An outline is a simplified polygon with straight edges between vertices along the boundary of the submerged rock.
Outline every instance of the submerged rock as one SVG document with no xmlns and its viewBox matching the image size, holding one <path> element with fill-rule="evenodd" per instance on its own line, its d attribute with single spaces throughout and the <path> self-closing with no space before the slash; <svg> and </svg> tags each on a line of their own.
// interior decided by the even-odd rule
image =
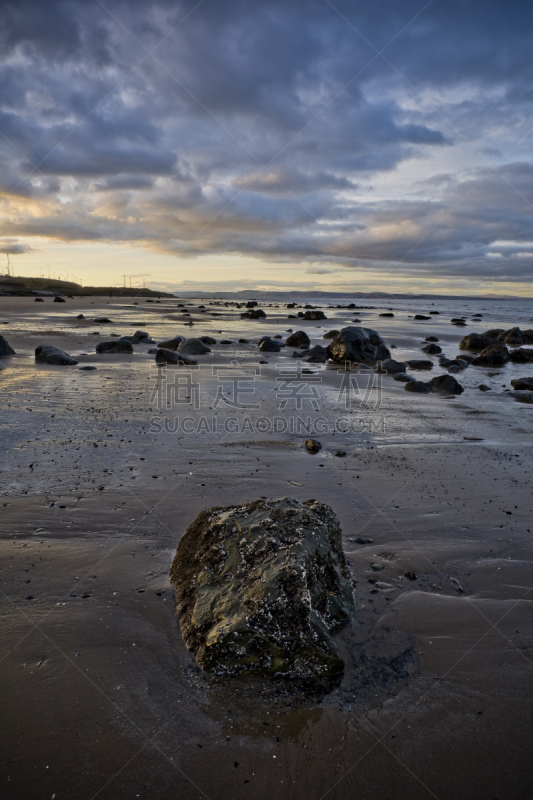
<svg viewBox="0 0 533 800">
<path fill-rule="evenodd" d="M 195 654 L 198 664 L 208 672 L 223 676 L 248 675 L 316 682 L 340 680 L 344 667 L 332 635 L 350 622 L 354 613 L 353 593 L 342 547 L 339 521 L 330 507 L 314 499 L 301 503 L 290 497 L 270 501 L 260 500 L 244 505 L 210 509 L 201 513 L 189 527 L 180 542 L 170 572 L 170 579 L 176 592 L 176 613 L 186 645 Z"/>
<path fill-rule="evenodd" d="M 389 359 L 391 355 L 379 333 L 371 329 L 350 326 L 343 328 L 327 347 L 327 352 L 330 358 L 337 362 L 354 362 L 373 363 L 379 360 Z"/>
<path fill-rule="evenodd" d="M 36 348 L 35 353 L 35 361 L 39 363 L 46 363 L 54 365 L 77 365 L 78 361 L 62 350 L 54 346 L 46 345 L 41 345 Z"/>
<path fill-rule="evenodd" d="M 4 337 L 0 335 L 0 357 L 14 355 L 15 353 L 14 349 L 10 346 Z"/>
</svg>

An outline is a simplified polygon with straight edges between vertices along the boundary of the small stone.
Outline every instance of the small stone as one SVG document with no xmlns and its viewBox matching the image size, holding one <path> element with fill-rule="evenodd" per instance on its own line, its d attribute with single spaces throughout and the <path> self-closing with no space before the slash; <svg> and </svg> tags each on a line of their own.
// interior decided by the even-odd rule
<svg viewBox="0 0 533 800">
<path fill-rule="evenodd" d="M 304 441 L 304 445 L 308 453 L 312 454 L 316 454 L 322 449 L 322 445 L 319 441 L 309 438 Z"/>
</svg>

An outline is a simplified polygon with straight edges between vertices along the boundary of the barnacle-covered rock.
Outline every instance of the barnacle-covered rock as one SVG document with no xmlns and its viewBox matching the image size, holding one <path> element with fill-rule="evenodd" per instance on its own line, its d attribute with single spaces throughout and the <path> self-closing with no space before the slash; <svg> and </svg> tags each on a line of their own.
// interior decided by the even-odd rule
<svg viewBox="0 0 533 800">
<path fill-rule="evenodd" d="M 342 547 L 339 521 L 330 507 L 314 499 L 302 503 L 290 497 L 274 500 L 258 500 L 246 505 L 215 508 L 202 512 L 189 527 L 180 542 L 170 573 L 176 596 L 176 613 L 186 645 L 195 654 L 198 664 L 207 672 L 225 676 L 249 675 L 325 682 L 339 680 L 344 668 L 332 635 L 349 623 L 354 613 L 353 592 Z"/>
</svg>

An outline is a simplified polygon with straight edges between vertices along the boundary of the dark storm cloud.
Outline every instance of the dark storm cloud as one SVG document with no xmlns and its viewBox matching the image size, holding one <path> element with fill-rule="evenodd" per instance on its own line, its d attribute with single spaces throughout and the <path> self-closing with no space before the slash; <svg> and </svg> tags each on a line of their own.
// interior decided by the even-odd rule
<svg viewBox="0 0 533 800">
<path fill-rule="evenodd" d="M 424 2 L 383 0 L 365 5 L 346 2 L 271 0 L 260 4 L 237 0 L 193 2 L 122 0 L 76 2 L 64 0 L 6 0 L 0 18 L 0 180 L 4 197 L 0 226 L 3 236 L 52 237 L 70 241 L 102 239 L 139 242 L 168 253 L 237 253 L 302 262 L 310 274 L 326 274 L 325 262 L 347 268 L 363 265 L 395 272 L 492 276 L 508 280 L 531 280 L 530 240 L 533 197 L 529 135 L 533 77 L 530 36 L 533 8 L 526 2 Z M 500 164 L 496 170 L 482 170 L 481 161 Z M 413 179 L 403 169 L 406 162 L 413 165 Z"/>
</svg>

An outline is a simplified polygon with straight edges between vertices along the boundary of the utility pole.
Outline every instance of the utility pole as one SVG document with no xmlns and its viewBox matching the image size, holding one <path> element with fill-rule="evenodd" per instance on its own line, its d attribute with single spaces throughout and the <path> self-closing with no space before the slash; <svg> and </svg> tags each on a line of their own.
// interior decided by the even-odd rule
<svg viewBox="0 0 533 800">
<path fill-rule="evenodd" d="M 132 287 L 132 280 L 130 276 L 129 280 L 130 286 L 129 288 L 131 289 Z"/>
<path fill-rule="evenodd" d="M 6 254 L 7 258 L 7 272 L 8 276 L 12 276 L 12 267 L 9 253 Z"/>
<path fill-rule="evenodd" d="M 123 276 L 124 282 L 124 288 L 126 288 L 126 275 Z"/>
</svg>

